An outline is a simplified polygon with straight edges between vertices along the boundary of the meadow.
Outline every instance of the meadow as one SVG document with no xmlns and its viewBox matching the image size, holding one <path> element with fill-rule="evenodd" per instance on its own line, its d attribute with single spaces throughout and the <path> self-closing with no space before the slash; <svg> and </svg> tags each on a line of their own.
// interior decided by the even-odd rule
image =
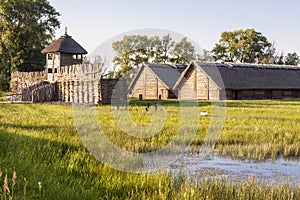
<svg viewBox="0 0 300 200">
<path fill-rule="evenodd" d="M 192 180 L 184 175 L 174 177 L 167 171 L 139 174 L 117 171 L 102 163 L 93 157 L 84 146 L 76 130 L 74 119 L 71 106 L 40 104 L 0 104 L 0 199 L 300 199 L 300 185 L 294 188 L 289 185 L 266 186 L 250 177 L 248 181 L 237 184 L 224 179 L 210 179 Z M 259 160 L 267 158 L 289 157 L 300 156 L 300 101 L 233 101 L 227 102 L 226 117 L 222 132 L 217 142 L 213 147 L 214 152 L 219 155 L 230 156 L 237 159 L 244 158 Z M 178 102 L 174 101 L 166 102 L 159 102 L 167 112 L 167 121 L 161 132 L 153 137 L 144 139 L 131 137 L 121 131 L 114 121 L 110 106 L 100 106 L 96 108 L 98 120 L 109 139 L 115 144 L 129 151 L 136 152 L 149 152 L 160 148 L 174 138 L 178 129 L 180 111 Z M 208 131 L 212 108 L 210 102 L 199 102 L 199 111 L 208 111 L 209 116 L 200 118 L 198 131 L 189 151 L 197 153 Z M 132 120 L 141 125 L 148 125 L 151 117 L 144 109 L 148 102 L 154 105 L 152 101 L 144 102 L 132 101 L 129 108 Z"/>
</svg>

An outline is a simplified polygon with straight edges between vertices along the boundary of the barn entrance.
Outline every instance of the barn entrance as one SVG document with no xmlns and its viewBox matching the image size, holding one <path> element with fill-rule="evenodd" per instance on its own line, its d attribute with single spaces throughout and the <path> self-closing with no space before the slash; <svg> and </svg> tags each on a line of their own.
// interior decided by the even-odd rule
<svg viewBox="0 0 300 200">
<path fill-rule="evenodd" d="M 239 91 L 238 90 L 234 90 L 234 94 L 233 99 L 235 100 L 239 100 Z"/>
</svg>

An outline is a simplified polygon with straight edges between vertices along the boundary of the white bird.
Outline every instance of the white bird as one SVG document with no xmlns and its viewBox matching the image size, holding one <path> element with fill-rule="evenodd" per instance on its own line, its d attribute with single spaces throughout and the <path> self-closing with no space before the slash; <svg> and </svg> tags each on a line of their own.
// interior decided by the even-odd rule
<svg viewBox="0 0 300 200">
<path fill-rule="evenodd" d="M 200 116 L 208 116 L 208 112 L 206 111 L 202 111 L 204 112 L 200 112 Z"/>
</svg>

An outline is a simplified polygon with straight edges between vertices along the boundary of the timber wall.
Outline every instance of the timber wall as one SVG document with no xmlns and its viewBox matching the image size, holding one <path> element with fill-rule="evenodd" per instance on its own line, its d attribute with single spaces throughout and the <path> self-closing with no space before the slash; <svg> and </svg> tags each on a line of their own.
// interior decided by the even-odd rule
<svg viewBox="0 0 300 200">
<path fill-rule="evenodd" d="M 46 80 L 46 71 L 32 72 L 17 72 L 19 71 L 11 73 L 11 77 L 12 85 L 11 91 L 18 94 L 21 94 L 23 89 L 34 85 L 42 81 Z"/>
<path fill-rule="evenodd" d="M 77 104 L 110 104 L 112 99 L 113 92 L 115 91 L 115 97 L 122 102 L 127 102 L 127 86 L 125 80 L 109 79 L 101 79 L 101 65 L 73 65 L 62 67 L 58 70 L 57 77 L 57 81 L 53 82 L 46 81 L 46 72 L 29 72 L 31 73 L 16 72 L 12 74 L 12 80 L 14 87 L 13 91 L 22 95 L 22 101 L 39 102 L 60 101 L 65 102 L 69 102 Z M 113 90 L 117 83 L 121 89 Z"/>
<path fill-rule="evenodd" d="M 169 91 L 153 73 L 150 69 L 143 67 L 143 68 L 142 72 L 138 75 L 138 78 L 134 87 L 132 90 L 132 97 L 137 98 L 141 97 L 140 96 L 144 99 L 163 99 L 174 98 L 174 94 L 170 93 Z"/>
<path fill-rule="evenodd" d="M 228 100 L 243 100 L 262 99 L 295 99 L 300 98 L 300 90 L 288 90 L 290 89 L 285 90 L 281 90 L 277 89 L 272 90 L 266 89 L 268 90 L 258 89 L 256 90 L 226 90 L 226 96 Z"/>
<path fill-rule="evenodd" d="M 180 99 L 185 100 L 197 99 L 200 100 L 219 100 L 220 98 L 220 93 L 218 88 L 216 84 L 207 77 L 205 73 L 201 72 L 203 71 L 198 68 L 193 66 L 191 66 L 180 86 L 179 95 Z"/>
</svg>

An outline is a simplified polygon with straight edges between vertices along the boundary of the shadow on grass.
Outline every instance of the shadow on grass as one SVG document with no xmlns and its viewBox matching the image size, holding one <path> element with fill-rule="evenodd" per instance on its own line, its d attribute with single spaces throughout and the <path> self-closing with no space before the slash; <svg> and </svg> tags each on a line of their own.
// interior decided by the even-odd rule
<svg viewBox="0 0 300 200">
<path fill-rule="evenodd" d="M 17 183 L 14 189 L 14 199 L 23 199 L 26 189 L 26 199 L 93 199 L 98 196 L 104 195 L 107 190 L 101 183 L 100 173 L 95 173 L 102 170 L 103 165 L 98 162 L 86 151 L 84 147 L 71 145 L 66 143 L 47 140 L 48 139 L 35 138 L 27 136 L 18 135 L 17 133 L 10 133 L 4 128 L 0 128 L 0 168 L 3 173 L 7 173 L 8 177 L 12 177 L 13 170 L 17 172 Z M 32 129 L 36 130 L 53 129 L 53 127 L 32 127 L 21 127 L 28 130 Z M 0 182 L 3 186 L 3 176 Z M 13 125 L 6 125 L 12 127 L 16 127 Z M 11 185 L 10 178 L 9 185 Z M 41 186 L 38 185 L 40 181 Z"/>
<path fill-rule="evenodd" d="M 28 130 L 33 131 L 46 131 L 57 132 L 63 127 L 59 126 L 49 125 L 50 126 L 40 125 L 36 126 L 32 125 L 23 125 L 8 123 L 0 123 L 0 127 L 7 129 L 7 128 L 20 129 Z M 73 128 L 73 127 L 69 127 L 70 130 L 75 128 Z"/>
</svg>

